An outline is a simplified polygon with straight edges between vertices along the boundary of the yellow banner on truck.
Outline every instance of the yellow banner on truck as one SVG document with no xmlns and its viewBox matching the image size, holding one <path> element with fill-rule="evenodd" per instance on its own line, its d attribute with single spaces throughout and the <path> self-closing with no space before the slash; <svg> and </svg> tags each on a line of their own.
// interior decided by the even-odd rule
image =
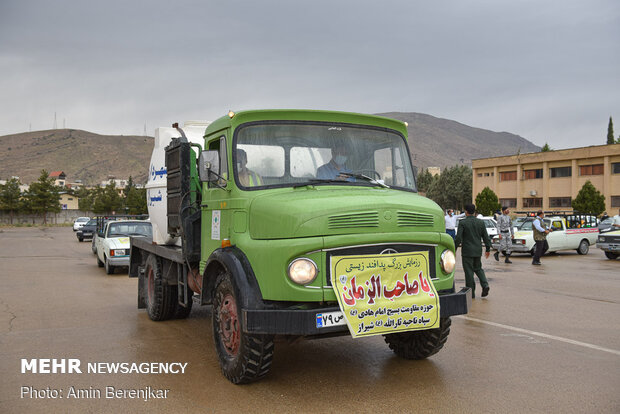
<svg viewBox="0 0 620 414">
<path fill-rule="evenodd" d="M 376 255 L 331 256 L 331 282 L 336 294 L 340 306 L 352 336 L 358 337 L 435 328 L 439 328 L 439 297 L 429 276 L 429 251 Z"/>
</svg>

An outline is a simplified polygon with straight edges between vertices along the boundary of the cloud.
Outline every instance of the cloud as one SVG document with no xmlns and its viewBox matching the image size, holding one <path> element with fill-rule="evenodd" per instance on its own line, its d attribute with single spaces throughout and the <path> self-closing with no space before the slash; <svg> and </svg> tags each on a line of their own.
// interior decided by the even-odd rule
<svg viewBox="0 0 620 414">
<path fill-rule="evenodd" d="M 613 0 L 498 3 L 490 0 L 433 2 L 312 1 L 307 3 L 279 1 L 244 2 L 164 1 L 52 2 L 27 0 L 0 4 L 0 87 L 4 94 L 0 106 L 0 134 L 52 128 L 54 112 L 70 126 L 101 133 L 142 134 L 145 121 L 150 132 L 157 126 L 187 119 L 215 119 L 231 109 L 290 108 L 334 109 L 372 113 L 394 111 L 421 112 L 458 121 L 473 126 L 520 134 L 538 145 L 548 142 L 554 147 L 589 145 L 606 136 L 608 116 L 620 116 L 620 98 L 612 86 L 620 84 L 618 44 L 620 37 L 620 6 Z"/>
</svg>

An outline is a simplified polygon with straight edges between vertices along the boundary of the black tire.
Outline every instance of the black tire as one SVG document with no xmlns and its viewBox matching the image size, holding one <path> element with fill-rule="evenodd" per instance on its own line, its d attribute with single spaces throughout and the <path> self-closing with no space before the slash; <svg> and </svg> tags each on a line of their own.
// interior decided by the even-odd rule
<svg viewBox="0 0 620 414">
<path fill-rule="evenodd" d="M 115 267 L 109 263 L 109 262 L 108 258 L 104 256 L 104 265 L 106 273 L 107 274 L 109 275 L 114 273 L 115 269 Z"/>
<path fill-rule="evenodd" d="M 189 299 L 188 305 L 187 307 L 183 307 L 182 305 L 177 302 L 174 315 L 174 319 L 184 319 L 188 317 L 191 312 L 193 303 L 193 301 L 191 297 Z"/>
<path fill-rule="evenodd" d="M 444 345 L 450 332 L 451 318 L 440 318 L 440 327 L 435 329 L 407 332 L 384 335 L 384 339 L 395 354 L 402 358 L 407 359 L 418 360 L 427 358 L 437 353 Z"/>
<path fill-rule="evenodd" d="M 272 362 L 274 347 L 273 336 L 269 335 L 248 334 L 243 331 L 240 302 L 240 293 L 230 274 L 223 272 L 217 278 L 213 295 L 213 308 L 212 315 L 213 333 L 216 350 L 223 375 L 230 381 L 235 384 L 249 383 L 260 379 L 268 373 Z"/>
<path fill-rule="evenodd" d="M 94 237 L 91 242 L 91 250 L 93 254 L 97 254 L 97 249 L 96 247 Z"/>
<path fill-rule="evenodd" d="M 97 264 L 99 268 L 104 267 L 104 263 L 100 260 L 98 256 L 97 257 Z"/>
<path fill-rule="evenodd" d="M 578 248 L 576 249 L 578 254 L 583 255 L 584 255 L 588 254 L 589 250 L 589 242 L 585 239 L 581 241 Z"/>
<path fill-rule="evenodd" d="M 78 237 L 79 242 L 83 242 L 84 238 L 83 240 L 83 237 Z"/>
<path fill-rule="evenodd" d="M 607 252 L 606 250 L 605 255 L 606 257 L 611 260 L 614 260 L 619 257 L 619 254 L 611 252 Z"/>
<path fill-rule="evenodd" d="M 533 247 L 530 251 L 529 253 L 531 257 L 534 257 L 535 255 L 535 247 Z"/>
<path fill-rule="evenodd" d="M 176 310 L 177 303 L 176 290 L 176 286 L 169 286 L 163 278 L 161 259 L 151 253 L 146 260 L 145 273 L 145 299 L 147 312 L 151 320 L 156 321 L 162 321 L 174 317 Z"/>
</svg>

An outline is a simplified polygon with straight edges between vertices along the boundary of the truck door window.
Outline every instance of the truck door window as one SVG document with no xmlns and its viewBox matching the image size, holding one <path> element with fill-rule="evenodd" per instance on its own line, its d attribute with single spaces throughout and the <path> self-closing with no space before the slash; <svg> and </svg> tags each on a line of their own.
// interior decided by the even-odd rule
<svg viewBox="0 0 620 414">
<path fill-rule="evenodd" d="M 222 136 L 217 140 L 212 141 L 209 145 L 209 150 L 219 150 L 219 175 L 224 179 L 220 179 L 217 184 L 221 187 L 226 185 L 226 181 L 224 181 L 228 179 L 228 172 L 227 153 L 226 140 L 225 136 Z M 219 187 L 211 183 L 210 183 L 208 188 L 216 188 Z"/>
</svg>

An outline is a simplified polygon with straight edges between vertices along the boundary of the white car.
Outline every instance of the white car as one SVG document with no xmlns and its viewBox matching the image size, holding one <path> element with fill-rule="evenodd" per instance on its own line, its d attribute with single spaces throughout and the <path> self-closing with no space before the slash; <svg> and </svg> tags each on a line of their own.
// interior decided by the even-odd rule
<svg viewBox="0 0 620 414">
<path fill-rule="evenodd" d="M 98 267 L 105 267 L 106 274 L 112 274 L 116 267 L 128 267 L 130 256 L 130 236 L 139 236 L 152 238 L 152 227 L 150 221 L 134 220 L 119 220 L 117 221 L 110 221 L 106 223 L 102 231 L 98 232 L 94 242 Z"/>
<path fill-rule="evenodd" d="M 90 219 L 89 217 L 79 217 L 74 221 L 73 226 L 73 231 L 77 231 L 83 227 Z"/>
<path fill-rule="evenodd" d="M 596 244 L 599 231 L 596 226 L 579 228 L 575 227 L 568 227 L 566 218 L 557 216 L 543 219 L 547 226 L 553 229 L 546 237 L 549 247 L 548 252 L 554 252 L 562 250 L 576 250 L 579 254 L 584 255 L 588 253 L 590 245 Z M 533 255 L 535 245 L 532 228 L 534 220 L 529 220 L 524 222 L 515 234 L 513 241 L 512 250 L 513 253 L 529 253 Z M 493 249 L 499 250 L 499 238 L 495 236 L 492 240 Z"/>
<path fill-rule="evenodd" d="M 491 239 L 498 234 L 496 224 L 497 224 L 494 218 L 489 216 L 484 216 L 482 217 L 478 217 L 479 219 L 483 221 L 488 234 Z M 458 232 L 458 224 L 464 217 L 462 218 L 458 218 L 456 224 L 455 232 Z"/>
</svg>

